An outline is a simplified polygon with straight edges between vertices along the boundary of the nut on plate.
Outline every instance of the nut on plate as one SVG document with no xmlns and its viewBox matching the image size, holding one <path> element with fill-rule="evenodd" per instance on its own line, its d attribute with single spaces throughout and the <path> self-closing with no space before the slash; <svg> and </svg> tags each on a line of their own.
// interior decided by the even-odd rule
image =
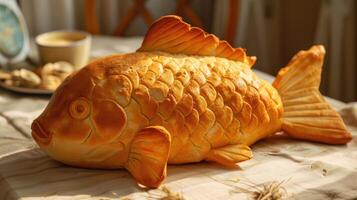
<svg viewBox="0 0 357 200">
<path fill-rule="evenodd" d="M 40 72 L 42 80 L 40 87 L 41 88 L 43 89 L 54 90 L 59 86 L 64 79 L 74 71 L 74 67 L 70 63 L 62 61 L 57 62 L 53 63 L 48 63 L 42 67 L 41 71 Z"/>
<path fill-rule="evenodd" d="M 18 69 L 20 70 L 15 70 L 11 72 L 11 79 L 10 79 L 4 83 L 10 84 L 13 86 L 21 86 L 25 87 L 34 88 L 40 85 L 41 81 L 41 79 L 38 75 L 31 71 L 26 69 Z"/>
<path fill-rule="evenodd" d="M 70 63 L 63 61 L 58 61 L 60 62 L 50 63 L 44 65 L 41 71 L 41 76 L 46 76 L 51 75 L 59 77 L 62 79 L 63 79 L 73 72 L 74 71 L 74 67 Z"/>
<path fill-rule="evenodd" d="M 42 67 L 34 69 L 34 72 L 24 68 L 8 72 L 0 70 L 0 81 L 3 81 L 6 85 L 11 86 L 23 87 L 30 88 L 36 88 L 48 90 L 55 90 L 67 76 L 71 74 L 74 70 L 74 66 L 67 62 L 61 61 L 60 62 L 50 63 L 47 64 Z"/>
<path fill-rule="evenodd" d="M 41 83 L 39 87 L 42 89 L 50 90 L 54 90 L 60 85 L 63 80 L 63 79 L 59 78 L 61 77 L 50 75 L 45 75 L 47 76 L 43 76 L 42 79 Z"/>
<path fill-rule="evenodd" d="M 0 81 L 11 79 L 11 74 L 8 72 L 7 72 L 0 70 Z"/>
</svg>

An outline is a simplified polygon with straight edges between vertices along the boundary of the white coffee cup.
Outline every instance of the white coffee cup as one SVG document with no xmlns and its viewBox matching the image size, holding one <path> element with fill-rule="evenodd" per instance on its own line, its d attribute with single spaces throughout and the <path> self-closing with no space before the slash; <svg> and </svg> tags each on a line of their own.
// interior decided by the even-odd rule
<svg viewBox="0 0 357 200">
<path fill-rule="evenodd" d="M 76 69 L 78 69 L 84 66 L 88 63 L 90 51 L 91 41 L 91 36 L 87 32 L 80 31 L 59 30 L 45 33 L 38 35 L 35 40 L 37 45 L 39 54 L 39 58 L 42 64 L 50 63 L 51 62 L 66 61 L 74 65 Z"/>
</svg>

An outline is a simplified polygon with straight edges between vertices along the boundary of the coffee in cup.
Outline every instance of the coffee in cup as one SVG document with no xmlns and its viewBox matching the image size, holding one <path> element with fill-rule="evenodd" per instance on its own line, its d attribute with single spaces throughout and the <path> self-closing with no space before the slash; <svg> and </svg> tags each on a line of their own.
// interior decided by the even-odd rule
<svg viewBox="0 0 357 200">
<path fill-rule="evenodd" d="M 88 33 L 80 31 L 54 31 L 42 34 L 36 37 L 36 43 L 38 48 L 39 54 L 39 58 L 42 64 L 46 64 L 51 62 L 66 61 L 74 65 L 77 70 L 82 67 L 88 63 L 90 51 L 91 41 L 91 37 Z"/>
</svg>

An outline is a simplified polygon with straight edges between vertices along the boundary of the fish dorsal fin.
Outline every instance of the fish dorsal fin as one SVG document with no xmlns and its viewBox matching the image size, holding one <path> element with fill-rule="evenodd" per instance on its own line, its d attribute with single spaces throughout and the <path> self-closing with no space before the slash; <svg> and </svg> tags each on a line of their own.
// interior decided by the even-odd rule
<svg viewBox="0 0 357 200">
<path fill-rule="evenodd" d="M 214 35 L 207 33 L 201 29 L 196 27 L 191 27 L 191 25 L 183 21 L 182 18 L 174 15 L 169 15 L 162 17 L 152 24 L 147 33 L 141 46 L 137 51 L 161 51 L 176 54 L 181 54 L 205 56 L 215 56 L 245 63 L 251 66 L 255 63 L 256 58 L 247 56 L 245 50 L 241 48 L 233 48 L 227 41 L 221 40 Z"/>
</svg>

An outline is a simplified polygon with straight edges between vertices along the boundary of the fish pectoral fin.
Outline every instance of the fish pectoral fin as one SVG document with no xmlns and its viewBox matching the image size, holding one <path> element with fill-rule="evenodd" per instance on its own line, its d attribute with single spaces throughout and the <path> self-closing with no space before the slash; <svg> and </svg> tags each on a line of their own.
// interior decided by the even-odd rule
<svg viewBox="0 0 357 200">
<path fill-rule="evenodd" d="M 233 145 L 229 145 L 219 148 L 210 150 L 208 154 L 205 159 L 205 160 L 209 161 L 213 161 L 225 166 L 230 167 L 237 167 L 236 163 L 242 161 L 248 160 L 248 159 L 252 158 L 252 152 L 249 146 L 242 144 L 237 144 Z"/>
<path fill-rule="evenodd" d="M 166 176 L 166 168 L 170 150 L 170 146 L 171 142 L 170 135 L 166 129 L 160 126 L 151 126 L 143 129 L 136 134 L 132 142 L 126 166 L 127 169 L 137 181 L 139 183 L 145 186 L 151 188 L 157 188 Z"/>
</svg>

